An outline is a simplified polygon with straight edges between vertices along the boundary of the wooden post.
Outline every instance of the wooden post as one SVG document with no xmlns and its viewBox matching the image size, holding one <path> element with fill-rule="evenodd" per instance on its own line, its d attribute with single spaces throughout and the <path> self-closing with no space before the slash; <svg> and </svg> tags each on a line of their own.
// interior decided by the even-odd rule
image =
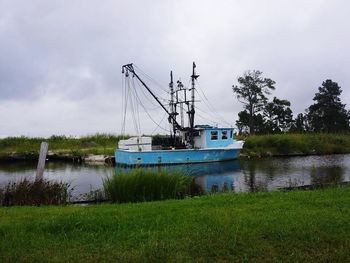
<svg viewBox="0 0 350 263">
<path fill-rule="evenodd" d="M 36 180 L 38 180 L 43 179 L 43 175 L 44 171 L 46 158 L 48 150 L 48 143 L 46 142 L 42 142 L 41 144 L 39 158 L 37 167 Z"/>
</svg>

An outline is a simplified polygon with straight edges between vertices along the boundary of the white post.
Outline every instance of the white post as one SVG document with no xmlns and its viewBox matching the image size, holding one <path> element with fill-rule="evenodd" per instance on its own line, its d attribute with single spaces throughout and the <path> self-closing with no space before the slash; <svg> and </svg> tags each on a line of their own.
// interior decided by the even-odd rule
<svg viewBox="0 0 350 263">
<path fill-rule="evenodd" d="M 43 175 L 45 166 L 46 157 L 48 150 L 48 143 L 46 142 L 42 142 L 41 144 L 39 158 L 37 167 L 36 180 L 38 180 L 43 179 Z"/>
</svg>

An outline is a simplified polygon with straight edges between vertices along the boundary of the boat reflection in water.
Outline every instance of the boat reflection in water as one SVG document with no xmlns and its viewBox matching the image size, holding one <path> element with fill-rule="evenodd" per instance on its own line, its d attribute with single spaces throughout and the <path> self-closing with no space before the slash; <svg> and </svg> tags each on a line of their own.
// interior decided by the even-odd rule
<svg viewBox="0 0 350 263">
<path fill-rule="evenodd" d="M 240 164 L 238 160 L 233 161 L 193 164 L 162 166 L 143 167 L 139 169 L 145 169 L 149 170 L 160 171 L 179 172 L 183 174 L 195 177 L 195 182 L 202 187 L 203 191 L 207 193 L 227 191 L 235 191 L 235 178 L 241 176 L 241 171 Z M 117 174 L 121 172 L 130 172 L 136 168 L 124 167 L 116 167 L 115 170 Z"/>
</svg>

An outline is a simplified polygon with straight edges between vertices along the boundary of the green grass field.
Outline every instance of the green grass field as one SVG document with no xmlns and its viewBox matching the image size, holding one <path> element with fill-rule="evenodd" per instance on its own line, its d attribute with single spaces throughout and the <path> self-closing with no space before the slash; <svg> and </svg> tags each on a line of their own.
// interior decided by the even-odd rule
<svg viewBox="0 0 350 263">
<path fill-rule="evenodd" d="M 0 208 L 0 262 L 184 262 L 350 262 L 350 186 L 323 190 L 261 193 L 220 194 L 188 199 L 117 205 L 112 204 L 83 206 L 16 207 Z"/>
</svg>

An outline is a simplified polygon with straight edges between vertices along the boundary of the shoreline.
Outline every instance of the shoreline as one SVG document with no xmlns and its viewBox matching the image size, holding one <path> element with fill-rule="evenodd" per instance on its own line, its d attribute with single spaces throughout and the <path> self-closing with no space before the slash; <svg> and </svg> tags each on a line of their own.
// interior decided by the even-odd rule
<svg viewBox="0 0 350 263">
<path fill-rule="evenodd" d="M 49 143 L 49 151 L 47 157 L 47 161 L 59 161 L 79 163 L 105 163 L 109 164 L 114 163 L 114 152 L 117 147 L 118 141 L 124 137 L 121 136 L 102 134 L 98 134 L 80 138 L 74 138 L 62 136 L 53 136 L 46 138 L 8 137 L 0 140 L 0 162 L 33 161 L 38 161 L 40 144 L 43 140 Z M 289 157 L 338 154 L 350 154 L 350 134 L 333 134 L 306 133 L 302 134 L 286 134 L 252 135 L 246 138 L 240 137 L 236 138 L 246 140 L 239 159 L 247 159 L 273 157 Z M 156 135 L 153 139 L 154 146 L 162 142 Z"/>
<path fill-rule="evenodd" d="M 66 154 L 62 155 L 58 154 L 48 154 L 45 162 L 62 162 L 83 164 L 100 165 L 111 165 L 115 166 L 115 157 L 111 155 L 96 155 L 92 154 L 84 155 L 72 155 Z M 300 153 L 278 154 L 267 154 L 257 155 L 259 154 L 248 155 L 244 153 L 240 154 L 240 156 L 237 160 L 243 160 L 273 158 L 278 158 L 301 157 L 316 156 L 333 155 L 350 154 L 350 152 L 338 152 L 336 153 Z M 0 156 L 0 163 L 32 162 L 37 162 L 38 160 L 39 154 L 27 153 L 29 154 L 12 154 Z"/>
</svg>

